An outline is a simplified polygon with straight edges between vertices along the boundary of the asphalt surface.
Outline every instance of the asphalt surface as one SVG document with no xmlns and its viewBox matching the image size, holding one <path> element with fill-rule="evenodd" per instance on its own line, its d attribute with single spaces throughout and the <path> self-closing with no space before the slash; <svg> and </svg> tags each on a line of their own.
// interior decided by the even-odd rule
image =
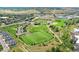
<svg viewBox="0 0 79 59">
<path fill-rule="evenodd" d="M 72 51 L 76 52 L 79 52 L 79 44 L 74 44 L 74 50 Z"/>
<path fill-rule="evenodd" d="M 24 21 L 22 22 L 20 22 L 7 25 L 1 26 L 0 27 L 5 27 L 14 25 L 18 24 L 22 24 L 26 22 Z"/>
</svg>

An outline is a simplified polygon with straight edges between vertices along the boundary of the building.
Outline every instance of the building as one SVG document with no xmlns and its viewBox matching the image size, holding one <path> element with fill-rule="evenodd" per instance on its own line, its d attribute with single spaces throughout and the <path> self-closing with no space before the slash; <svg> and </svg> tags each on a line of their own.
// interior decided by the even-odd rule
<svg viewBox="0 0 79 59">
<path fill-rule="evenodd" d="M 1 33 L 0 36 L 0 42 L 3 48 L 2 52 L 3 51 L 4 52 L 8 52 L 10 50 L 9 46 L 5 41 L 5 39 L 3 35 Z"/>
<path fill-rule="evenodd" d="M 15 40 L 8 34 L 5 32 L 0 31 L 0 33 L 3 37 L 3 38 L 7 45 L 8 44 L 10 46 L 15 46 L 16 44 Z"/>
<path fill-rule="evenodd" d="M 73 32 L 72 33 L 72 38 L 74 46 L 74 50 L 77 51 L 79 51 L 79 29 L 75 28 Z"/>
<path fill-rule="evenodd" d="M 76 27 L 72 33 L 72 38 L 74 42 L 75 43 L 79 43 L 79 29 L 76 29 Z"/>
<path fill-rule="evenodd" d="M 16 31 L 16 35 L 18 36 L 23 34 L 24 32 L 23 27 L 21 26 L 19 26 Z"/>
<path fill-rule="evenodd" d="M 66 18 L 65 14 L 55 14 L 56 16 L 56 18 L 61 19 L 61 18 L 66 19 Z"/>
<path fill-rule="evenodd" d="M 10 17 L 0 17 L 2 19 L 8 19 Z"/>
</svg>

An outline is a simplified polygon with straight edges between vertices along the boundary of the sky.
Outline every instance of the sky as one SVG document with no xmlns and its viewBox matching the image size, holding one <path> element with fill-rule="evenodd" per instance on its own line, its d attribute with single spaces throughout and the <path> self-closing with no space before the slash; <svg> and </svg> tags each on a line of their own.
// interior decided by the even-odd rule
<svg viewBox="0 0 79 59">
<path fill-rule="evenodd" d="M 79 0 L 0 0 L 0 7 L 79 7 Z"/>
</svg>

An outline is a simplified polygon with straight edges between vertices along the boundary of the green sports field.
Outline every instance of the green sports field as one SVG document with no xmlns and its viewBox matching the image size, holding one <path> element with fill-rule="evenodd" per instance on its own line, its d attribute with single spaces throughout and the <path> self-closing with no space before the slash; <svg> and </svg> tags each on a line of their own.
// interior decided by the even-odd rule
<svg viewBox="0 0 79 59">
<path fill-rule="evenodd" d="M 47 28 L 46 25 L 39 25 L 37 26 L 31 26 L 28 30 L 32 33 L 30 34 L 23 35 L 21 36 L 22 40 L 27 44 L 31 44 L 29 45 L 35 44 L 39 44 L 50 41 L 53 37 L 52 34 L 49 33 Z"/>
<path fill-rule="evenodd" d="M 34 44 L 40 44 L 46 42 L 47 42 L 52 39 L 52 35 L 51 35 L 48 33 L 40 31 L 41 32 L 35 32 L 31 34 L 27 35 L 22 35 L 22 37 L 21 37 L 23 41 L 27 44 L 33 45 Z"/>
</svg>

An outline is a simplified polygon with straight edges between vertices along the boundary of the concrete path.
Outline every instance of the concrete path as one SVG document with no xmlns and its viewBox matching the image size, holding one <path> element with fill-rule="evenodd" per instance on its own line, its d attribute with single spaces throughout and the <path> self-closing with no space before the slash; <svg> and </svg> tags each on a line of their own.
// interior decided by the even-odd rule
<svg viewBox="0 0 79 59">
<path fill-rule="evenodd" d="M 47 26 L 49 31 L 53 34 L 54 34 L 54 35 L 58 40 L 61 44 L 63 43 L 59 37 L 51 30 L 51 27 L 50 29 L 48 24 Z"/>
</svg>

